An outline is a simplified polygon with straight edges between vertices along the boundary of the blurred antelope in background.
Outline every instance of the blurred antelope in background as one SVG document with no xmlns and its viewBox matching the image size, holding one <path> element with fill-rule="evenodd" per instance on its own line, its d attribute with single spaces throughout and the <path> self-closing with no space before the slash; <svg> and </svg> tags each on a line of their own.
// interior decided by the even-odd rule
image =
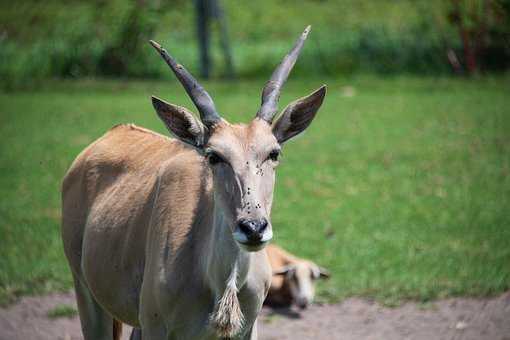
<svg viewBox="0 0 510 340">
<path fill-rule="evenodd" d="M 140 329 L 143 339 L 216 339 L 221 338 L 256 339 L 256 320 L 270 285 L 271 270 L 264 247 L 271 240 L 273 233 L 270 218 L 276 169 L 283 144 L 309 126 L 322 103 L 326 92 L 325 86 L 287 106 L 279 118 L 273 123 L 281 90 L 302 48 L 309 31 L 308 26 L 263 88 L 261 108 L 249 124 L 230 124 L 219 115 L 211 98 L 198 82 L 157 43 L 151 42 L 173 71 L 200 113 L 200 120 L 187 109 L 153 97 L 152 102 L 157 113 L 168 129 L 178 139 L 172 139 L 133 125 L 118 125 L 85 149 L 75 160 L 65 176 L 62 187 L 62 234 L 65 251 L 72 271 L 83 333 L 86 340 L 119 339 L 123 322 Z"/>
<path fill-rule="evenodd" d="M 271 244 L 266 248 L 273 274 L 270 288 L 265 303 L 275 307 L 286 307 L 294 304 L 303 309 L 313 302 L 315 294 L 315 281 L 321 278 L 329 278 L 330 275 L 328 271 L 311 261 L 299 258 L 292 254 L 275 245 Z"/>
</svg>

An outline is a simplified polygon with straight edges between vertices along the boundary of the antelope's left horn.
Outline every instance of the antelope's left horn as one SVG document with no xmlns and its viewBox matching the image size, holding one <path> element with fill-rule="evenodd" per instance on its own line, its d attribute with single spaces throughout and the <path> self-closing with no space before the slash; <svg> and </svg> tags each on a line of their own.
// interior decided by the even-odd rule
<svg viewBox="0 0 510 340">
<path fill-rule="evenodd" d="M 170 56 L 164 48 L 158 43 L 150 39 L 150 43 L 159 53 L 172 70 L 182 85 L 200 113 L 201 121 L 209 128 L 221 120 L 221 118 L 216 109 L 213 101 L 209 94 L 205 90 L 198 82 L 182 65 L 177 63 L 174 58 Z"/>
</svg>

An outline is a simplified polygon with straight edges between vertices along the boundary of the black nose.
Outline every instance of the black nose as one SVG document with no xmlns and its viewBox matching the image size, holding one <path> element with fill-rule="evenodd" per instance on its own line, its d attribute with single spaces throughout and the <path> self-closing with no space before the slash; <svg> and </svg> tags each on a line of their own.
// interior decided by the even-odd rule
<svg viewBox="0 0 510 340">
<path fill-rule="evenodd" d="M 266 219 L 264 218 L 258 220 L 240 219 L 238 223 L 239 228 L 246 236 L 250 242 L 260 242 L 263 236 L 263 234 L 267 227 L 268 223 Z"/>
</svg>

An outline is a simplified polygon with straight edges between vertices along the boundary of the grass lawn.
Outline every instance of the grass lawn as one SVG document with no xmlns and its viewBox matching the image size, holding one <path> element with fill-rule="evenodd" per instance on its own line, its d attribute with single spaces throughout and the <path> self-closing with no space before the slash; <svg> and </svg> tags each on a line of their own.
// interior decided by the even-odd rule
<svg viewBox="0 0 510 340">
<path fill-rule="evenodd" d="M 357 76 L 338 79 L 291 79 L 285 88 L 282 105 L 315 89 L 323 82 L 330 85 L 326 101 L 316 120 L 304 135 L 285 146 L 278 175 L 273 214 L 276 242 L 303 257 L 307 257 L 332 270 L 332 279 L 320 285 L 320 298 L 334 300 L 353 295 L 366 296 L 390 303 L 410 298 L 421 300 L 460 295 L 485 296 L 508 290 L 510 283 L 510 81 L 508 77 L 465 80 L 406 77 L 380 78 Z M 71 288 L 71 281 L 60 240 L 60 180 L 75 156 L 87 145 L 116 123 L 131 122 L 165 133 L 150 104 L 149 95 L 155 94 L 175 103 L 192 106 L 174 79 L 162 82 L 133 82 L 111 81 L 52 82 L 43 89 L 0 94 L 0 303 L 6 304 L 16 296 Z M 258 108 L 263 80 L 233 84 L 206 83 L 224 117 L 232 121 L 248 121 Z"/>
</svg>

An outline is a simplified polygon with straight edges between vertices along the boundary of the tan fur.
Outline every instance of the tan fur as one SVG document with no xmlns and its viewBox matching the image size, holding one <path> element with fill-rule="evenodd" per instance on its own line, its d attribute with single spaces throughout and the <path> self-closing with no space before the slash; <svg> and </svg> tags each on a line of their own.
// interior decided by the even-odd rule
<svg viewBox="0 0 510 340">
<path fill-rule="evenodd" d="M 292 304 L 292 295 L 290 289 L 285 281 L 285 277 L 281 275 L 272 275 L 270 287 L 267 295 L 265 301 L 266 304 L 276 306 L 287 306 Z M 274 272 L 295 262 L 297 258 L 280 247 L 273 244 L 266 246 L 266 250 L 272 271 Z"/>
<path fill-rule="evenodd" d="M 287 306 L 297 302 L 300 298 L 300 288 L 307 288 L 306 304 L 311 303 L 314 295 L 313 281 L 318 278 L 312 278 L 311 275 L 314 270 L 322 275 L 327 275 L 325 269 L 321 268 L 311 261 L 297 257 L 277 245 L 271 244 L 266 247 L 266 249 L 273 273 L 271 284 L 265 303 L 270 305 L 281 306 Z M 290 275 L 283 275 L 279 272 L 285 268 L 292 268 Z"/>
</svg>

